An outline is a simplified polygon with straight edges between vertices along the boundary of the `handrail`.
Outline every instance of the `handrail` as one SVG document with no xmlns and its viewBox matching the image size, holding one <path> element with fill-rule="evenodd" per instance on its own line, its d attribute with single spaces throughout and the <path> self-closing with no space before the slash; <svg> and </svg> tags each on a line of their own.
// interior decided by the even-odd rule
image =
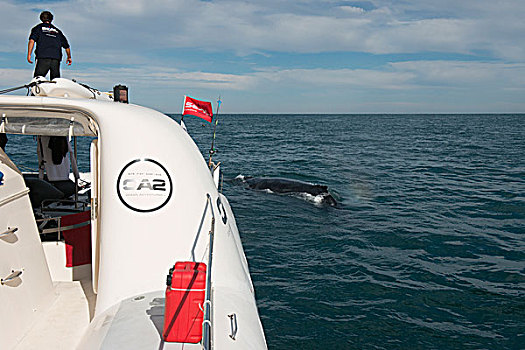
<svg viewBox="0 0 525 350">
<path fill-rule="evenodd" d="M 6 277 L 2 279 L 0 279 L 0 285 L 4 285 L 9 282 L 17 278 L 21 275 L 22 275 L 22 271 L 20 270 L 17 271 L 13 270 L 12 269 L 12 273 Z"/>
<path fill-rule="evenodd" d="M 192 261 L 196 261 L 195 254 L 195 250 L 197 246 L 204 222 L 206 218 L 206 214 L 208 210 L 208 206 L 209 206 L 211 202 L 207 199 L 206 204 L 203 211 L 197 232 L 197 233 L 194 240 L 193 246 L 191 250 L 191 257 Z M 213 208 L 212 211 L 213 213 Z"/>
<path fill-rule="evenodd" d="M 7 227 L 9 228 L 5 231 L 1 233 L 0 232 L 0 237 L 8 236 L 9 235 L 13 234 L 18 231 L 18 228 L 17 227 L 11 228 Z"/>
<path fill-rule="evenodd" d="M 233 313 L 227 316 L 230 318 L 231 334 L 229 335 L 232 340 L 236 340 L 236 336 L 238 329 L 237 321 L 237 317 L 235 313 Z"/>
<path fill-rule="evenodd" d="M 78 204 L 82 204 L 82 211 L 85 211 L 87 206 L 89 203 L 80 200 L 60 199 L 46 199 L 42 201 L 41 206 L 41 211 L 55 211 L 64 210 L 64 208 L 53 208 L 48 206 L 51 204 L 55 204 L 53 203 L 62 204 L 74 204 L 76 208 L 70 208 L 72 209 L 67 208 L 66 210 L 70 209 L 69 210 L 74 212 L 78 212 Z"/>
<path fill-rule="evenodd" d="M 67 226 L 63 226 L 61 225 L 61 221 L 62 217 L 60 216 L 56 216 L 58 217 L 53 217 L 38 219 L 34 220 L 38 223 L 42 222 L 42 223 L 46 224 L 51 221 L 56 221 L 58 226 L 57 227 L 45 229 L 38 227 L 40 235 L 41 234 L 46 234 L 58 232 L 59 233 L 61 232 L 79 228 L 90 225 L 91 223 L 91 219 L 75 224 L 74 224 Z"/>
<path fill-rule="evenodd" d="M 211 326 L 211 311 L 212 307 L 211 296 L 211 277 L 212 273 L 213 253 L 213 248 L 215 228 L 215 216 L 213 208 L 213 203 L 211 197 L 209 193 L 207 193 L 207 201 L 210 206 L 212 215 L 211 226 L 209 233 L 210 238 L 209 247 L 208 267 L 207 272 L 206 286 L 204 306 L 205 308 L 203 326 L 203 341 L 202 345 L 205 350 L 211 350 L 212 327 Z"/>
<path fill-rule="evenodd" d="M 18 192 L 10 195 L 2 199 L 0 199 L 0 207 L 11 202 L 20 198 L 24 196 L 29 193 L 29 188 L 24 188 L 26 189 L 21 190 Z"/>
<path fill-rule="evenodd" d="M 61 226 L 54 228 L 44 229 L 39 233 L 44 234 L 48 234 L 58 232 L 58 233 L 70 230 L 79 228 L 90 225 L 90 221 L 86 221 L 84 222 L 67 226 Z"/>
<path fill-rule="evenodd" d="M 62 229 L 61 222 L 62 216 L 57 216 L 59 217 L 44 218 L 35 220 L 36 223 L 40 222 L 44 223 L 40 226 L 38 226 L 39 234 L 45 234 L 58 232 L 58 241 L 62 240 L 61 239 L 60 233 L 65 230 Z M 48 222 L 50 222 L 51 221 L 57 221 L 57 225 L 59 225 L 55 228 L 47 229 L 43 229 Z"/>
</svg>

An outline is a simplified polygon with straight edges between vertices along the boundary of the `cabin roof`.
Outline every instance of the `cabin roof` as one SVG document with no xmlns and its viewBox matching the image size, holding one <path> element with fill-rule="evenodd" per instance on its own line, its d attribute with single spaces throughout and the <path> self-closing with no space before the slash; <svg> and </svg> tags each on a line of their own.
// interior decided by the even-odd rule
<svg viewBox="0 0 525 350">
<path fill-rule="evenodd" d="M 65 136 L 69 135 L 70 127 L 73 127 L 71 131 L 73 136 L 97 136 L 97 128 L 92 113 L 85 109 L 70 103 L 68 105 L 62 104 L 66 99 L 35 97 L 11 96 L 0 96 L 0 129 L 7 133 L 12 134 L 42 135 L 49 136 Z M 78 100 L 80 103 L 85 101 Z"/>
</svg>

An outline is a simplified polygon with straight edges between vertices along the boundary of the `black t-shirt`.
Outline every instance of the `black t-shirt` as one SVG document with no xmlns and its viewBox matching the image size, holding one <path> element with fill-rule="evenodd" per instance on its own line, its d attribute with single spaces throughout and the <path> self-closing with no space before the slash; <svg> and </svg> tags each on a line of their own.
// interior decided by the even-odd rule
<svg viewBox="0 0 525 350">
<path fill-rule="evenodd" d="M 33 39 L 36 43 L 35 57 L 38 59 L 41 58 L 49 58 L 61 60 L 62 58 L 62 52 L 61 48 L 67 49 L 69 46 L 67 39 L 60 30 L 50 23 L 42 23 L 32 28 L 29 39 Z"/>
</svg>

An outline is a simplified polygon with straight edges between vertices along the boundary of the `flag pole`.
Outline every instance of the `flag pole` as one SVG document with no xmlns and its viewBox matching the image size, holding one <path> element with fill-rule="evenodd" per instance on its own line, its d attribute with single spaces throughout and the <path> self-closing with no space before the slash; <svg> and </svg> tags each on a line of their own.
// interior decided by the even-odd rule
<svg viewBox="0 0 525 350">
<path fill-rule="evenodd" d="M 212 157 L 215 152 L 216 154 L 216 150 L 214 148 L 214 144 L 216 136 L 216 128 L 218 123 L 218 119 L 220 106 L 222 102 L 219 95 L 217 102 L 217 106 L 215 116 L 215 122 L 214 126 L 212 142 L 211 147 L 209 152 L 210 156 L 209 157 L 209 161 L 208 165 L 211 170 L 212 167 Z"/>
<path fill-rule="evenodd" d="M 186 95 L 184 95 L 183 104 L 181 114 L 181 119 L 180 124 L 183 129 L 187 132 L 187 129 L 184 122 L 183 123 L 184 115 L 184 107 L 186 100 Z"/>
</svg>

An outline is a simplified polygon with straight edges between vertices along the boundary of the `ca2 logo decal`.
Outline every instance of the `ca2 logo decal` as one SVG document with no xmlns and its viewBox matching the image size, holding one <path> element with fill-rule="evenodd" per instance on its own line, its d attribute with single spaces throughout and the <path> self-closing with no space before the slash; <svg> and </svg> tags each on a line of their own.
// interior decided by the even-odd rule
<svg viewBox="0 0 525 350">
<path fill-rule="evenodd" d="M 165 206 L 169 201 L 173 192 L 173 183 L 169 174 L 165 167 L 159 162 L 155 160 L 147 158 L 135 159 L 124 166 L 119 175 L 117 181 L 117 194 L 122 203 L 131 210 L 143 213 L 155 211 Z"/>
</svg>

